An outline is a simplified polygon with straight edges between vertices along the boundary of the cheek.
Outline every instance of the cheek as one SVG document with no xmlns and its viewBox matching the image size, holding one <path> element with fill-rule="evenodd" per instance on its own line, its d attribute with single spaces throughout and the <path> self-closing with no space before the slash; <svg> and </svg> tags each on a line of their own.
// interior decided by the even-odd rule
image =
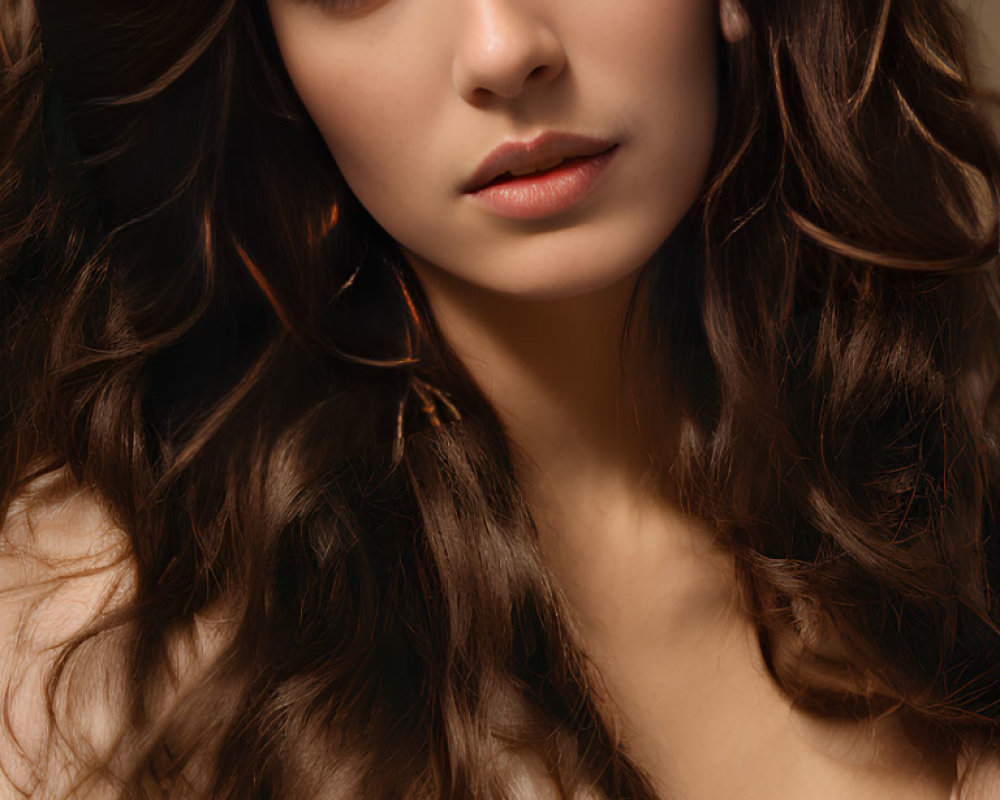
<svg viewBox="0 0 1000 800">
<path fill-rule="evenodd" d="M 350 72 L 335 64 L 313 65 L 292 75 L 293 81 L 304 104 L 346 177 L 367 162 L 378 149 L 378 144 L 392 126 L 386 112 L 388 104 L 376 101 L 376 93 L 366 89 Z"/>
<path fill-rule="evenodd" d="M 666 238 L 695 202 L 707 178 L 716 136 L 718 92 L 716 59 L 718 36 L 711 4 L 697 0 L 646 0 L 632 3 L 632 7 L 643 6 L 636 13 L 614 27 L 610 14 L 604 22 L 610 36 L 592 40 L 602 51 L 592 61 L 593 71 L 581 77 L 581 84 L 595 84 L 604 98 L 612 98 L 636 124 L 632 131 L 640 168 L 630 175 L 630 188 L 633 193 L 635 236 L 648 241 Z"/>
<path fill-rule="evenodd" d="M 684 126 L 704 124 L 706 119 L 714 123 L 717 78 L 716 55 L 717 34 L 711 4 L 700 0 L 646 0 L 641 9 L 630 16 L 627 23 L 612 27 L 609 19 L 608 29 L 614 33 L 601 43 L 605 49 L 601 62 L 616 65 L 617 88 L 634 102 L 655 112 L 671 114 L 672 118 L 663 129 L 664 136 L 677 136 Z"/>
<path fill-rule="evenodd" d="M 670 201 L 687 207 L 693 202 L 705 179 L 715 142 L 718 107 L 718 79 L 716 57 L 717 35 L 710 3 L 687 1 L 682 3 L 665 3 L 676 14 L 660 14 L 657 25 L 650 25 L 645 32 L 637 32 L 638 41 L 647 54 L 647 92 L 638 102 L 648 104 L 651 111 L 649 122 L 656 131 L 662 166 L 658 172 L 666 183 L 663 193 L 670 194 L 670 183 L 676 196 Z"/>
<path fill-rule="evenodd" d="M 400 58 L 372 59 L 372 50 L 350 41 L 339 41 L 322 31 L 310 31 L 284 30 L 283 56 L 289 75 L 304 105 L 320 131 L 346 180 L 355 188 L 365 187 L 366 192 L 391 189 L 383 185 L 387 176 L 401 175 L 393 160 L 403 158 L 399 140 L 402 123 L 407 119 L 419 119 L 421 109 L 426 113 L 429 100 L 420 94 L 419 67 Z"/>
<path fill-rule="evenodd" d="M 691 182 L 703 179 L 714 144 L 718 101 L 717 47 L 718 35 L 714 0 L 621 0 L 616 4 L 604 3 L 588 17 L 571 17 L 572 39 L 586 47 L 577 54 L 578 78 L 582 94 L 595 102 L 594 107 L 604 106 L 620 110 L 624 119 L 636 126 L 632 131 L 648 153 L 657 153 L 649 177 L 669 173 L 679 196 L 689 191 Z"/>
</svg>

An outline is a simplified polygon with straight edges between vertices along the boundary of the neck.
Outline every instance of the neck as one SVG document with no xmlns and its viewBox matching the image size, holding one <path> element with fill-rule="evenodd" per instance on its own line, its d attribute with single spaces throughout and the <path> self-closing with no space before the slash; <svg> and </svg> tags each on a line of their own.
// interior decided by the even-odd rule
<svg viewBox="0 0 1000 800">
<path fill-rule="evenodd" d="M 551 300 L 528 300 L 485 291 L 425 264 L 413 264 L 438 326 L 498 414 L 509 438 L 516 469 L 528 495 L 586 496 L 587 490 L 610 485 L 637 486 L 645 479 L 648 461 L 628 376 L 635 346 L 620 347 L 630 297 L 638 280 L 638 272 L 611 286 L 579 297 Z"/>
</svg>

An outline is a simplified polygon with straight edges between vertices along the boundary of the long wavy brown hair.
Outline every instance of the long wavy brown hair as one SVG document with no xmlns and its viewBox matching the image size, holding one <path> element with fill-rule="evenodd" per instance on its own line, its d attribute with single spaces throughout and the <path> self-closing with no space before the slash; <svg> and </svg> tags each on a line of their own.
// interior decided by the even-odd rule
<svg viewBox="0 0 1000 800">
<path fill-rule="evenodd" d="M 599 708 L 598 690 L 558 589 L 541 559 L 531 515 L 516 482 L 510 445 L 497 415 L 436 329 L 421 291 L 394 243 L 352 195 L 285 75 L 262 0 L 0 0 L 0 325 L 0 496 L 8 520 L 3 552 L 31 553 L 13 522 L 38 499 L 85 491 L 124 535 L 125 546 L 96 561 L 90 551 L 75 576 L 125 570 L 77 636 L 59 644 L 44 681 L 50 734 L 33 769 L 15 771 L 25 797 L 60 792 L 129 798 L 299 798 L 324 788 L 346 798 L 508 798 L 505 753 L 537 757 L 563 796 L 588 785 L 615 799 L 656 797 Z M 633 303 L 659 407 L 685 409 L 671 448 L 653 407 L 645 423 L 659 474 L 732 553 L 772 678 L 802 709 L 852 719 L 895 710 L 956 756 L 1000 754 L 1000 289 L 998 263 L 1000 153 L 966 63 L 965 20 L 946 0 L 742 0 L 751 33 L 738 45 L 719 44 L 721 115 L 713 166 L 697 204 L 646 267 Z M 94 744 L 96 697 L 118 714 Z M 223 620 L 222 635 L 198 638 L 206 619 Z"/>
</svg>

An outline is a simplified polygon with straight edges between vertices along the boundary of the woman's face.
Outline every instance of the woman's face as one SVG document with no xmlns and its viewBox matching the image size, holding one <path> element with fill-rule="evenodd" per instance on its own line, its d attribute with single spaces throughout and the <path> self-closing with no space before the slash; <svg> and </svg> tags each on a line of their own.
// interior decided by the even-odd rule
<svg viewBox="0 0 1000 800">
<path fill-rule="evenodd" d="M 325 140 L 348 185 L 378 223 L 392 236 L 419 275 L 457 280 L 493 292 L 533 299 L 567 298 L 604 288 L 639 271 L 692 205 L 706 176 L 716 128 L 716 46 L 720 25 L 719 0 L 268 0 L 271 19 L 289 75 Z M 555 208 L 500 210 L 463 190 L 485 157 L 504 142 L 529 142 L 550 131 L 584 135 L 618 145 L 598 174 Z M 732 41 L 739 37 L 741 17 L 723 0 L 722 33 Z M 576 171 L 568 178 L 556 182 L 575 186 L 586 170 Z"/>
</svg>

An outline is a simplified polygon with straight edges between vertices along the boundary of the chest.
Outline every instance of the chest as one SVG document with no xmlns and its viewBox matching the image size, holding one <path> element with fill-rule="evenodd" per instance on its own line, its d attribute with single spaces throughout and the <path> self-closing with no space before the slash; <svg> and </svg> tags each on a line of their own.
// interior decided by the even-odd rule
<svg viewBox="0 0 1000 800">
<path fill-rule="evenodd" d="M 917 800 L 949 800 L 955 777 L 954 762 L 927 752 L 892 717 L 873 723 L 832 723 L 799 712 L 777 686 L 766 668 L 752 619 L 740 608 L 732 557 L 711 545 L 711 536 L 683 520 L 667 519 L 662 526 L 615 534 L 593 531 L 582 539 L 551 536 L 542 543 L 546 560 L 569 605 L 581 646 L 590 658 L 603 712 L 620 731 L 625 751 L 649 774 L 662 796 L 687 800 L 712 800 L 721 797 L 755 800 L 810 797 L 814 800 L 882 800 L 895 797 Z"/>
</svg>

